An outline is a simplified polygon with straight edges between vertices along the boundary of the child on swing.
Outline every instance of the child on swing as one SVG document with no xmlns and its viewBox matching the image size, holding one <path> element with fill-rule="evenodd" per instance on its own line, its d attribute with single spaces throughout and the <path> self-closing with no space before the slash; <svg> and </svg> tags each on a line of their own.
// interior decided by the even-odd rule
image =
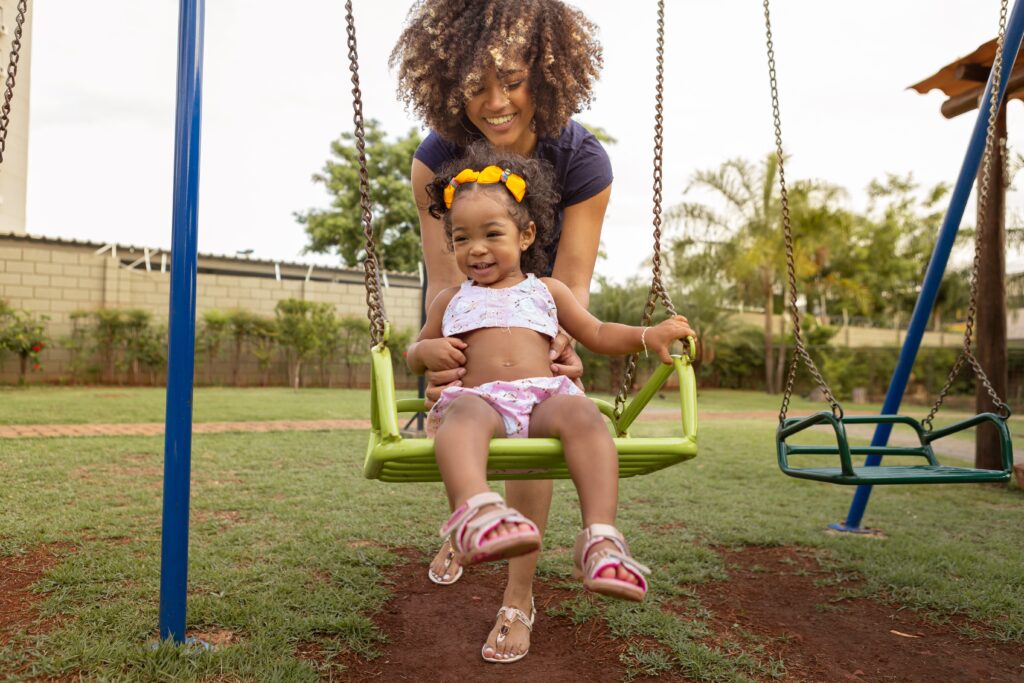
<svg viewBox="0 0 1024 683">
<path fill-rule="evenodd" d="M 523 158 L 478 144 L 469 148 L 467 156 L 449 165 L 428 187 L 432 214 L 442 220 L 459 269 L 468 278 L 462 285 L 442 291 L 430 305 L 425 326 L 407 352 L 408 366 L 418 374 L 466 365 L 462 385 L 447 387 L 428 415 L 428 429 L 434 436 L 436 458 L 453 513 L 441 529 L 464 566 L 538 551 L 542 540 L 536 524 L 505 504 L 501 496 L 489 490 L 485 474 L 490 440 L 494 437 L 558 437 L 562 442 L 566 463 L 579 495 L 584 527 L 577 540 L 574 554 L 575 572 L 588 590 L 620 599 L 639 601 L 646 595 L 648 569 L 633 559 L 622 535 L 614 526 L 617 506 L 618 466 L 616 449 L 597 407 L 565 376 L 551 376 L 548 343 L 562 328 L 587 348 L 602 354 L 626 354 L 643 350 L 656 352 L 664 363 L 671 363 L 670 343 L 696 334 L 683 316 L 675 316 L 655 326 L 643 328 L 599 321 L 580 305 L 567 287 L 558 280 L 532 275 L 543 270 L 546 244 L 551 240 L 557 201 L 552 170 L 544 161 Z"/>
</svg>

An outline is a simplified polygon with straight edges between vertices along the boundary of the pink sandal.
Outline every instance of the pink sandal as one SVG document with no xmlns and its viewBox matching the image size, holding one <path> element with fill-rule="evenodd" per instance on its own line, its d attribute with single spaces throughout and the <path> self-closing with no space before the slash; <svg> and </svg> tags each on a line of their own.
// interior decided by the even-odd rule
<svg viewBox="0 0 1024 683">
<path fill-rule="evenodd" d="M 440 530 L 440 536 L 449 536 L 452 548 L 458 555 L 458 562 L 464 566 L 522 555 L 538 550 L 542 544 L 538 526 L 516 510 L 507 506 L 499 493 L 486 492 L 472 496 L 455 510 Z M 531 531 L 513 533 L 490 540 L 485 540 L 486 535 L 503 524 L 524 524 L 532 526 Z M 485 512 L 480 512 L 480 508 L 492 505 L 496 507 Z"/>
<path fill-rule="evenodd" d="M 583 578 L 584 587 L 589 590 L 609 597 L 640 602 L 644 599 L 649 585 L 643 575 L 650 574 L 651 569 L 633 560 L 622 534 L 613 526 L 605 524 L 593 524 L 581 531 L 577 539 L 574 552 L 575 566 L 573 572 L 574 578 Z M 605 568 L 621 568 L 633 574 L 639 580 L 636 584 L 614 578 L 605 578 L 598 575 Z M 590 552 L 594 545 L 607 540 L 616 546 L 619 550 L 603 549 Z"/>
</svg>

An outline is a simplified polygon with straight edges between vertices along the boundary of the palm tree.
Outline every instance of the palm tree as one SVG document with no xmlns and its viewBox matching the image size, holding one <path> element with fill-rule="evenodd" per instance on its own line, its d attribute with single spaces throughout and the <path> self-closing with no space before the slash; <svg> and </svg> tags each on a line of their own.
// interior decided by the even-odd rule
<svg viewBox="0 0 1024 683">
<path fill-rule="evenodd" d="M 674 275 L 683 281 L 683 288 L 704 287 L 717 281 L 726 301 L 763 306 L 764 311 L 765 388 L 767 392 L 781 391 L 783 350 L 779 350 L 779 369 L 775 368 L 773 313 L 776 293 L 781 292 L 785 302 L 788 294 L 785 272 L 785 250 L 781 227 L 781 206 L 777 187 L 778 163 L 776 155 L 769 155 L 759 167 L 743 159 L 729 160 L 716 169 L 696 172 L 685 192 L 711 192 L 715 205 L 687 201 L 668 211 L 667 218 L 683 226 L 683 236 L 673 244 Z M 821 182 L 803 181 L 793 184 L 789 192 L 791 220 L 795 235 L 794 255 L 798 280 L 812 277 L 827 264 L 828 244 L 834 240 L 843 215 L 834 205 L 843 190 Z"/>
</svg>

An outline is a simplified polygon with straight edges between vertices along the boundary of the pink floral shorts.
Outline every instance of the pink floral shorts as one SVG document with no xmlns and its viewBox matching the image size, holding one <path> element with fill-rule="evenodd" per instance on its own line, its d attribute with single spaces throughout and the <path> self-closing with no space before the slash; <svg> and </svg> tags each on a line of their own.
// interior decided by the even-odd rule
<svg viewBox="0 0 1024 683">
<path fill-rule="evenodd" d="M 569 378 L 562 376 L 555 377 L 536 377 L 513 381 L 497 381 L 485 383 L 475 387 L 450 387 L 445 389 L 428 414 L 427 432 L 431 437 L 435 434 L 444 417 L 446 410 L 456 398 L 466 395 L 479 396 L 498 412 L 504 422 L 507 438 L 524 438 L 529 436 L 529 421 L 533 408 L 551 396 L 560 395 L 583 395 L 582 391 Z"/>
</svg>

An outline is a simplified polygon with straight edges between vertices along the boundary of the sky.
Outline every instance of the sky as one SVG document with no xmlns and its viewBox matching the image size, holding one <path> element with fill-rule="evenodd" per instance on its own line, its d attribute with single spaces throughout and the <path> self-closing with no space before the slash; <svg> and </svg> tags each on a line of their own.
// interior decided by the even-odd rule
<svg viewBox="0 0 1024 683">
<path fill-rule="evenodd" d="M 30 234 L 170 248 L 178 3 L 171 0 L 108 0 L 102 7 L 77 0 L 34 2 L 27 225 Z M 286 4 L 264 0 L 218 0 L 207 3 L 198 245 L 202 252 L 232 255 L 251 248 L 254 257 L 333 265 L 337 257 L 303 254 L 306 238 L 294 212 L 329 206 L 329 195 L 310 179 L 328 160 L 330 142 L 353 128 L 343 0 L 306 0 Z M 999 5 L 994 0 L 864 1 L 776 0 L 772 13 L 788 179 L 823 179 L 848 189 L 847 207 L 863 210 L 867 183 L 888 174 L 911 174 L 924 187 L 956 181 L 975 114 L 947 120 L 938 113 L 945 96 L 937 91 L 923 96 L 907 88 L 996 35 Z M 761 3 L 752 0 L 668 1 L 666 15 L 664 207 L 709 197 L 684 192 L 693 174 L 739 156 L 756 162 L 774 150 Z M 597 262 L 597 272 L 618 281 L 644 272 L 651 252 L 651 195 L 655 68 L 655 0 L 575 2 L 599 26 L 605 65 L 592 107 L 575 118 L 608 131 L 618 142 L 608 148 L 616 178 L 601 240 L 607 257 Z M 399 104 L 387 59 L 411 3 L 407 0 L 355 0 L 364 112 L 396 135 L 421 126 Z M 1024 137 L 1024 107 L 1015 100 L 1008 110 L 1010 148 Z M 1009 256 L 1009 270 L 1024 270 L 1024 258 Z M 1007 207 L 1019 211 L 1022 198 L 1011 192 Z M 966 223 L 974 223 L 973 207 L 967 207 Z"/>
</svg>

